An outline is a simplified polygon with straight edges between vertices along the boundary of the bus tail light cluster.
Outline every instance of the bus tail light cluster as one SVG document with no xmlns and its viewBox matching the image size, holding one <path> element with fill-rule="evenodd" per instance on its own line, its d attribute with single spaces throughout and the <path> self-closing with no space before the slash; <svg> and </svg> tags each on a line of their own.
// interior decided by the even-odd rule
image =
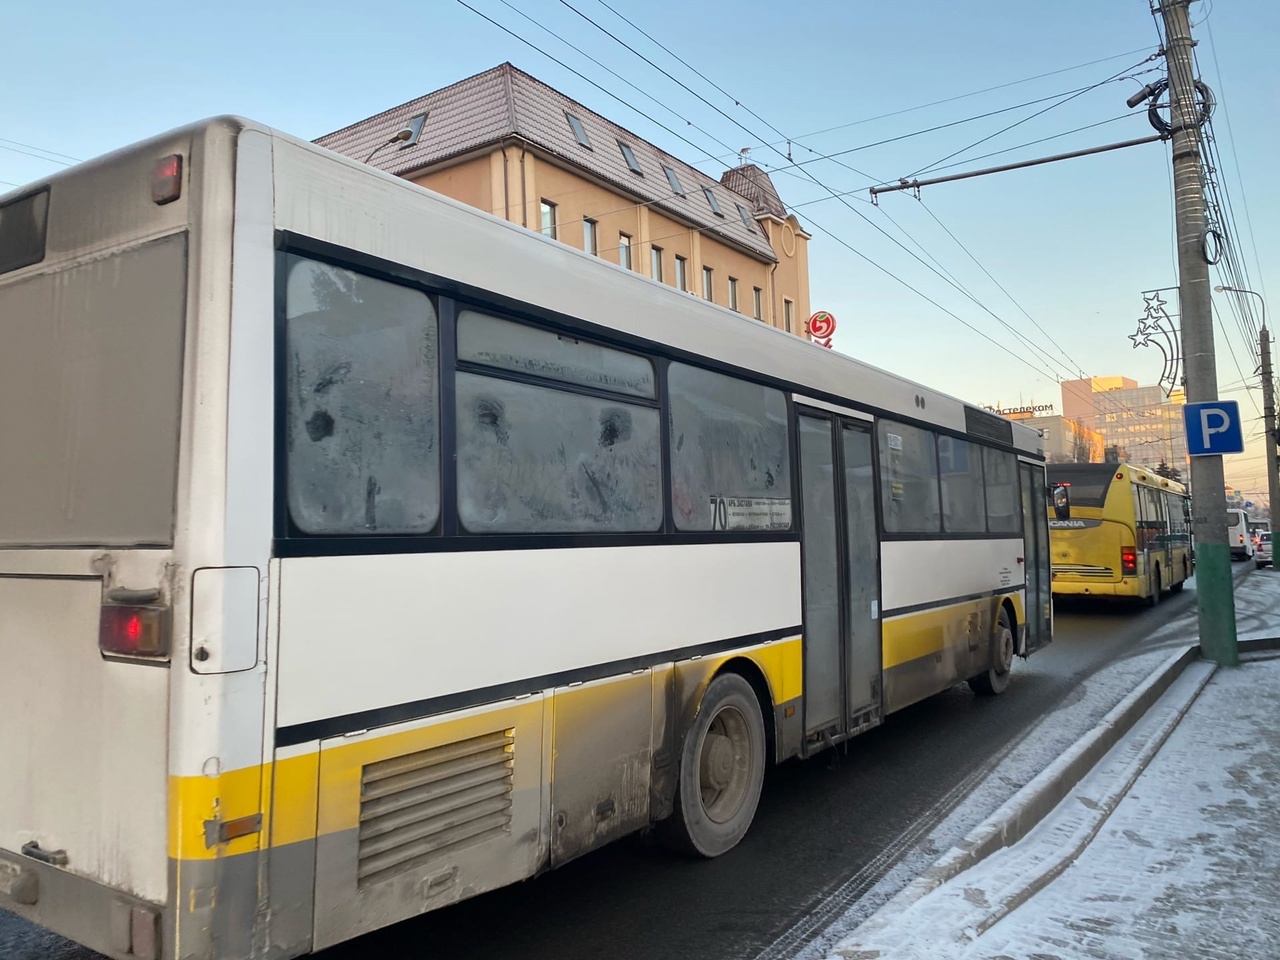
<svg viewBox="0 0 1280 960">
<path fill-rule="evenodd" d="M 1136 560 L 1137 556 L 1136 549 L 1132 547 L 1121 547 L 1121 569 L 1123 575 L 1136 575 Z"/>
<path fill-rule="evenodd" d="M 99 639 L 100 650 L 104 655 L 161 660 L 168 658 L 170 650 L 167 608 L 162 606 L 104 604 L 101 609 Z"/>
<path fill-rule="evenodd" d="M 151 185 L 151 200 L 158 205 L 166 204 L 180 198 L 182 189 L 182 155 L 172 154 L 158 161 L 154 167 Z"/>
</svg>

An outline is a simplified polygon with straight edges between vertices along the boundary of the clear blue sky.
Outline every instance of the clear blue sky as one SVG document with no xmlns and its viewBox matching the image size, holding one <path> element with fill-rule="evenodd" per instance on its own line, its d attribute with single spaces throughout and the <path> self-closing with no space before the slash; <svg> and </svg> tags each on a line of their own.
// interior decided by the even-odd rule
<svg viewBox="0 0 1280 960">
<path fill-rule="evenodd" d="M 839 318 L 836 348 L 978 403 L 1061 403 L 1053 373 L 1123 374 L 1148 384 L 1158 379 L 1163 359 L 1152 349 L 1133 350 L 1129 338 L 1144 310 L 1141 290 L 1174 285 L 1169 155 L 1161 144 L 962 182 L 882 197 L 879 210 L 867 203 L 866 185 L 907 175 L 1049 105 L 1053 100 L 844 155 L 842 163 L 819 159 L 802 167 L 832 191 L 856 191 L 844 206 L 767 145 L 780 131 L 792 139 L 791 158 L 804 161 L 1088 86 L 1137 64 L 1155 49 L 1157 34 L 1146 0 L 1079 0 L 1067 4 L 1014 0 L 937 0 L 909 9 L 861 0 L 812 0 L 799 4 L 605 0 L 728 92 L 728 98 L 676 62 L 595 0 L 568 1 L 681 79 L 742 125 L 731 122 L 605 35 L 559 0 L 466 0 L 533 44 L 525 45 L 453 0 L 368 5 L 230 0 L 220 5 L 39 3 L 13 4 L 3 17 L 7 44 L 0 70 L 0 191 L 45 175 L 68 157 L 85 158 L 203 116 L 236 112 L 309 139 L 507 60 L 716 176 L 742 146 L 771 171 L 783 199 L 811 230 L 811 301 Z M 1256 290 L 1276 289 L 1280 203 L 1272 170 L 1278 147 L 1280 5 L 1271 0 L 1202 0 L 1192 6 L 1201 72 L 1221 100 L 1214 122 L 1250 282 Z M 1124 78 L 1098 87 L 954 158 L 960 170 L 1149 135 L 1145 113 L 1123 104 L 1140 82 Z M 1029 355 L 991 313 L 1041 344 L 1051 359 L 1017 360 L 846 249 L 828 231 L 1021 356 Z M 1224 301 L 1217 341 L 1220 385 L 1239 385 L 1254 361 Z M 1255 438 L 1245 456 L 1228 461 L 1228 477 L 1250 492 L 1265 487 L 1261 443 Z M 978 307 L 874 228 L 882 229 L 971 291 Z M 551 54 L 671 129 L 665 130 L 545 56 Z M 979 156 L 1114 118 L 1115 122 L 986 159 Z M 649 100 L 565 44 L 578 46 L 660 101 Z M 1248 419 L 1259 417 L 1259 392 L 1234 389 Z M 1013 299 L 980 269 L 938 221 L 958 238 Z M 909 109 L 1004 84 L 1012 85 L 920 109 Z"/>
</svg>

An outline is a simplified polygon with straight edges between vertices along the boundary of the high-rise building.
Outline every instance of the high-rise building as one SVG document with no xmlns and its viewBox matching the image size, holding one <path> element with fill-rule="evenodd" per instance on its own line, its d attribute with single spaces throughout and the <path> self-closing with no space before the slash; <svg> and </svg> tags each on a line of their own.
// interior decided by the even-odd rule
<svg viewBox="0 0 1280 960">
<path fill-rule="evenodd" d="M 1175 470 L 1185 479 L 1189 476 L 1189 463 L 1183 418 L 1184 393 L 1180 388 L 1167 395 L 1162 386 L 1140 386 L 1135 380 L 1120 376 L 1110 376 L 1061 382 L 1064 416 L 1102 435 L 1109 458 L 1155 470 L 1163 463 Z"/>
</svg>

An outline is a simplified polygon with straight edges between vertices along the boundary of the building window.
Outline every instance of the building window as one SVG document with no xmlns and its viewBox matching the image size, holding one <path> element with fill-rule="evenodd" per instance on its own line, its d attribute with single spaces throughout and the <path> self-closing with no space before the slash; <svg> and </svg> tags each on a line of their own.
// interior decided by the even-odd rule
<svg viewBox="0 0 1280 960">
<path fill-rule="evenodd" d="M 753 287 L 753 317 L 758 320 L 763 320 L 762 299 L 762 289 L 758 287 Z"/>
<path fill-rule="evenodd" d="M 740 204 L 736 204 L 737 209 L 744 224 L 750 231 L 755 232 L 755 227 L 751 217 L 747 210 Z"/>
<path fill-rule="evenodd" d="M 679 181 L 675 172 L 670 166 L 663 165 L 663 170 L 674 193 L 679 196 L 686 196 L 683 188 Z"/>
<path fill-rule="evenodd" d="M 651 249 L 651 275 L 654 280 L 663 281 L 663 249 L 655 244 Z"/>
<path fill-rule="evenodd" d="M 598 255 L 598 242 L 597 221 L 588 218 L 584 218 L 583 223 L 583 234 L 584 250 L 593 255 Z"/>
<path fill-rule="evenodd" d="M 711 188 L 704 187 L 703 192 L 712 211 L 716 216 L 724 217 L 724 214 Z"/>
<path fill-rule="evenodd" d="M 675 259 L 675 284 L 676 288 L 682 291 L 687 291 L 687 259 L 676 254 Z"/>
<path fill-rule="evenodd" d="M 632 172 L 639 175 L 644 175 L 633 152 L 630 146 L 618 140 L 618 144 L 625 161 Z"/>
<path fill-rule="evenodd" d="M 544 199 L 541 202 L 541 231 L 543 235 L 553 239 L 557 237 L 556 224 L 556 205 Z"/>
<path fill-rule="evenodd" d="M 786 332 L 793 332 L 794 320 L 794 303 L 788 299 L 784 299 L 784 321 Z"/>
<path fill-rule="evenodd" d="M 713 271 L 711 267 L 703 266 L 703 297 L 709 301 L 713 300 Z"/>
<path fill-rule="evenodd" d="M 632 269 L 632 258 L 631 253 L 632 237 L 625 233 L 619 233 L 619 264 L 628 269 Z"/>
<path fill-rule="evenodd" d="M 729 276 L 728 280 L 729 308 L 735 311 L 739 311 L 738 292 L 738 279 Z"/>
<path fill-rule="evenodd" d="M 587 134 L 581 122 L 576 116 L 566 113 L 565 115 L 579 144 L 589 149 L 593 149 Z"/>
</svg>

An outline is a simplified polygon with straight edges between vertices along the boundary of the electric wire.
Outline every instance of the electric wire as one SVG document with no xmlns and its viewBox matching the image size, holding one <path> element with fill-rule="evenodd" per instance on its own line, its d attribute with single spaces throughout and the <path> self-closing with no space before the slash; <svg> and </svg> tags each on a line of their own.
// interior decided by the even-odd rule
<svg viewBox="0 0 1280 960">
<path fill-rule="evenodd" d="M 1108 83 L 1120 79 L 1159 55 L 1153 54 L 1105 79 L 1071 94 L 1052 104 L 943 157 L 938 160 L 907 175 L 904 179 L 910 180 L 921 174 L 934 169 L 943 163 L 967 152 L 974 147 L 986 142 L 1069 102 Z"/>
</svg>

